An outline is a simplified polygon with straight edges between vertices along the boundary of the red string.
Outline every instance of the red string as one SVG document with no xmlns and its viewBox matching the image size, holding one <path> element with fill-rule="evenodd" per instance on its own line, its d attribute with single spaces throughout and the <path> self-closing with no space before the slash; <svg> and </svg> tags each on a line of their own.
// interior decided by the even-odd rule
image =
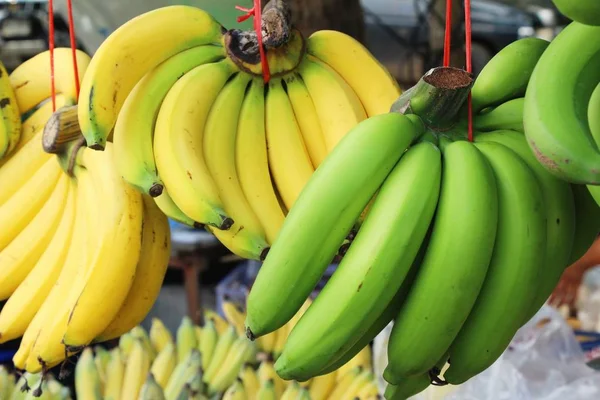
<svg viewBox="0 0 600 400">
<path fill-rule="evenodd" d="M 54 36 L 54 21 L 53 4 L 53 0 L 49 0 L 48 4 L 49 10 L 48 9 L 49 27 L 49 44 L 50 66 L 51 92 L 51 96 L 53 109 L 53 112 L 56 111 L 56 100 L 54 68 L 54 47 L 55 43 Z"/>
<path fill-rule="evenodd" d="M 471 17 L 471 0 L 464 0 L 465 16 L 465 38 L 466 68 L 467 72 L 472 73 L 472 40 Z M 472 102 L 471 93 L 469 93 L 468 100 L 468 140 L 472 142 L 473 140 L 473 132 L 472 109 Z"/>
<path fill-rule="evenodd" d="M 270 72 L 269 67 L 264 48 L 262 38 L 262 11 L 261 0 L 254 0 L 254 4 L 253 8 L 249 9 L 239 6 L 234 7 L 241 11 L 247 12 L 246 14 L 241 16 L 237 18 L 238 23 L 242 22 L 246 20 L 251 17 L 254 17 L 253 26 L 257 36 L 259 51 L 264 82 L 267 83 L 270 81 Z"/>
<path fill-rule="evenodd" d="M 445 28 L 444 46 L 443 65 L 445 67 L 449 67 L 450 65 L 451 38 L 452 18 L 452 0 L 446 0 L 446 5 Z"/>
<path fill-rule="evenodd" d="M 76 48 L 76 39 L 74 23 L 73 19 L 72 4 L 72 0 L 67 0 L 68 18 L 69 29 L 70 43 L 71 48 L 73 65 L 75 82 L 76 94 L 76 98 L 78 99 L 80 89 L 78 67 L 77 63 Z"/>
</svg>

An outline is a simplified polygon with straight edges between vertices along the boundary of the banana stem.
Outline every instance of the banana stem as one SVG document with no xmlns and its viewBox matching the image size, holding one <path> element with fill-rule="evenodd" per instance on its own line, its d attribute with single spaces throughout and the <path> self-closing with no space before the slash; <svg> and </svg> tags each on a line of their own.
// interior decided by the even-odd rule
<svg viewBox="0 0 600 400">
<path fill-rule="evenodd" d="M 430 129 L 445 130 L 453 125 L 460 110 L 467 98 L 474 81 L 472 75 L 464 70 L 451 67 L 437 67 L 428 71 L 419 81 L 416 85 L 404 92 L 392 106 L 390 111 L 406 114 L 417 114 Z"/>
<path fill-rule="evenodd" d="M 78 120 L 77 105 L 62 108 L 53 113 L 44 128 L 42 139 L 43 150 L 48 153 L 55 154 L 60 153 L 64 148 L 66 144 L 75 140 L 82 136 Z"/>
</svg>

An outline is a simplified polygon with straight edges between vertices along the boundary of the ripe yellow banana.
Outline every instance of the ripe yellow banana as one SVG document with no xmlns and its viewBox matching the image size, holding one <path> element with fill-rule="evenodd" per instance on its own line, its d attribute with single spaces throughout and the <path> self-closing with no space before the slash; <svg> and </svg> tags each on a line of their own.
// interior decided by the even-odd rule
<svg viewBox="0 0 600 400">
<path fill-rule="evenodd" d="M 201 65 L 187 73 L 172 86 L 161 105 L 156 122 L 154 136 L 154 154 L 158 172 L 175 204 L 188 216 L 195 221 L 222 229 L 230 228 L 233 222 L 226 213 L 215 182 L 206 165 L 203 148 L 205 123 L 212 105 L 227 80 L 234 72 L 234 65 L 227 60 L 219 62 Z"/>
<path fill-rule="evenodd" d="M 51 96 L 50 63 L 50 51 L 45 51 L 29 59 L 17 67 L 10 75 L 10 80 L 15 92 L 19 109 L 22 115 L 35 107 L 40 103 Z M 77 95 L 71 48 L 55 48 L 54 53 L 54 77 L 56 92 L 65 95 L 65 104 L 72 105 L 77 103 Z M 76 57 L 79 80 L 83 79 L 90 62 L 90 57 L 80 50 L 76 50 Z"/>
<path fill-rule="evenodd" d="M 168 400 L 177 400 L 179 395 L 185 388 L 186 383 L 193 379 L 201 367 L 201 356 L 197 349 L 192 349 L 183 361 L 178 363 L 170 378 L 164 391 L 165 397 Z"/>
<path fill-rule="evenodd" d="M 212 380 L 208 381 L 209 385 L 209 393 L 213 393 L 222 392 L 234 382 L 242 366 L 246 362 L 253 361 L 255 354 L 255 344 L 244 336 L 240 336 L 230 348 L 226 357 Z"/>
<path fill-rule="evenodd" d="M 110 350 L 110 360 L 107 366 L 106 373 L 106 381 L 104 387 L 104 400 L 119 400 L 121 395 L 123 384 L 125 369 L 125 364 L 118 346 Z"/>
<path fill-rule="evenodd" d="M 338 381 L 343 378 L 344 375 L 354 368 L 358 366 L 362 367 L 364 369 L 372 369 L 372 353 L 370 345 L 367 345 L 349 361 L 338 369 L 336 378 Z"/>
<path fill-rule="evenodd" d="M 233 326 L 230 326 L 224 333 L 220 335 L 215 348 L 209 366 L 205 369 L 204 380 L 207 382 L 211 382 L 215 377 L 218 371 L 224 362 L 230 349 L 234 344 L 238 336 L 237 335 Z"/>
<path fill-rule="evenodd" d="M 106 378 L 107 368 L 111 357 L 109 351 L 103 347 L 98 345 L 94 347 L 94 360 L 98 373 L 100 380 L 101 393 L 104 394 L 104 387 L 106 382 Z"/>
<path fill-rule="evenodd" d="M 201 228 L 202 224 L 194 221 L 189 217 L 183 213 L 180 208 L 176 205 L 171 197 L 164 189 L 161 195 L 153 198 L 156 204 L 163 213 L 168 217 L 180 223 L 193 227 L 197 228 Z"/>
<path fill-rule="evenodd" d="M 117 337 L 141 323 L 152 307 L 158 296 L 166 273 L 171 253 L 170 231 L 167 218 L 160 211 L 150 196 L 142 195 L 143 206 L 142 238 L 140 254 L 131 288 L 116 316 L 98 337 L 102 341 Z M 170 334 L 163 325 L 161 344 L 172 339 Z M 157 348 L 157 352 L 161 350 Z"/>
<path fill-rule="evenodd" d="M 401 91 L 396 80 L 376 58 L 359 42 L 350 36 L 338 31 L 328 30 L 321 30 L 312 34 L 307 40 L 307 49 L 308 53 L 323 61 L 335 70 L 349 85 L 353 89 L 364 106 L 368 116 L 372 116 L 389 112 L 391 105 L 400 95 Z"/>
<path fill-rule="evenodd" d="M 0 61 L 0 96 L 1 100 L 0 109 L 0 115 L 3 121 L 0 121 L 3 131 L 0 136 L 5 138 L 4 146 L 0 137 L 0 159 L 10 154 L 15 148 L 21 137 L 22 131 L 21 117 L 13 88 L 9 79 L 8 73 L 3 65 Z"/>
<path fill-rule="evenodd" d="M 238 379 L 226 390 L 222 398 L 224 400 L 248 400 L 249 398 L 247 395 L 246 391 L 242 382 Z"/>
<path fill-rule="evenodd" d="M 300 394 L 301 392 L 302 387 L 296 381 L 292 381 L 292 382 L 288 384 L 286 388 L 281 397 L 281 400 L 296 400 Z"/>
<path fill-rule="evenodd" d="M 163 400 L 165 399 L 164 395 L 163 390 L 157 382 L 152 374 L 148 374 L 148 375 L 140 391 L 138 399 L 143 400 Z"/>
<path fill-rule="evenodd" d="M 139 339 L 141 340 L 145 350 L 149 356 L 150 360 L 153 361 L 156 355 L 154 349 L 151 344 L 150 339 L 145 329 L 139 324 L 129 331 L 133 339 Z"/>
<path fill-rule="evenodd" d="M 92 349 L 88 347 L 82 353 L 78 360 L 75 370 L 75 386 L 77 398 L 82 399 L 101 400 L 102 397 L 100 377 L 94 360 Z"/>
<path fill-rule="evenodd" d="M 328 153 L 332 150 L 343 137 L 355 126 L 367 117 L 363 106 L 355 93 L 339 74 L 326 64 L 309 55 L 302 62 L 299 67 L 299 72 L 313 100 L 323 133 Z"/>
<path fill-rule="evenodd" d="M 181 321 L 176 333 L 176 339 L 177 359 L 180 364 L 187 356 L 192 349 L 197 348 L 198 345 L 194 328 L 193 322 L 188 316 L 184 316 Z"/>
<path fill-rule="evenodd" d="M 173 342 L 168 342 L 153 361 L 150 372 L 153 374 L 156 381 L 164 390 L 177 364 L 177 355 L 175 345 Z"/>
<path fill-rule="evenodd" d="M 336 380 L 337 372 L 334 372 L 327 374 L 315 377 L 312 379 L 309 388 L 309 394 L 313 400 L 326 400 L 336 385 Z"/>
<path fill-rule="evenodd" d="M 329 400 L 339 400 L 346 391 L 351 384 L 363 373 L 363 368 L 359 366 L 355 367 L 346 374 L 345 374 L 343 378 L 337 381 L 335 386 L 327 398 Z"/>
<path fill-rule="evenodd" d="M 278 191 L 282 198 L 287 209 L 290 210 L 314 171 L 311 160 L 304 143 L 292 105 L 283 87 L 281 79 L 274 79 L 270 81 L 266 99 L 266 123 L 267 145 L 270 169 Z"/>
<path fill-rule="evenodd" d="M 287 75 L 284 79 L 286 90 L 291 103 L 306 147 L 311 159 L 314 169 L 318 167 L 327 155 L 327 149 L 320 123 L 315 107 L 314 103 L 300 75 L 295 73 Z"/>
<path fill-rule="evenodd" d="M 252 366 L 250 364 L 246 364 L 242 366 L 239 375 L 239 379 L 242 381 L 248 400 L 255 400 L 257 395 L 260 388 L 260 382 L 256 373 Z"/>
<path fill-rule="evenodd" d="M 274 381 L 271 379 L 261 382 L 260 388 L 256 396 L 256 400 L 276 400 L 280 398 L 276 391 Z"/>
<path fill-rule="evenodd" d="M 209 14 L 200 9 L 187 6 L 168 6 L 149 11 L 130 20 L 112 33 L 97 50 L 81 85 L 80 104 L 78 110 L 81 129 L 86 139 L 88 146 L 103 149 L 107 139 L 116 122 L 118 114 L 127 96 L 139 80 L 152 68 L 176 54 L 193 47 L 208 44 L 219 44 L 224 30 Z"/>
<path fill-rule="evenodd" d="M 134 337 L 131 331 L 129 332 L 124 334 L 120 337 L 119 342 L 119 346 L 118 346 L 124 359 L 126 359 L 128 356 L 131 350 L 134 341 Z"/>
<path fill-rule="evenodd" d="M 331 400 L 351 400 L 355 399 L 362 390 L 368 385 L 373 382 L 374 378 L 373 372 L 369 369 L 365 369 L 362 373 L 357 376 L 347 387 L 345 391 L 340 395 L 339 399 L 336 399 L 333 395 Z"/>
<path fill-rule="evenodd" d="M 241 187 L 246 198 L 263 227 L 268 243 L 273 244 L 285 217 L 277 199 L 273 185 L 269 168 L 265 122 L 264 82 L 258 78 L 253 80 L 243 102 L 240 113 L 235 148 L 235 163 Z"/>
<path fill-rule="evenodd" d="M 153 347 L 156 353 L 160 353 L 164 347 L 165 347 L 170 343 L 174 343 L 173 336 L 169 330 L 159 318 L 152 318 L 151 325 L 149 333 L 149 337 Z"/>
<path fill-rule="evenodd" d="M 0 252 L 0 299 L 8 299 L 33 269 L 40 258 L 46 250 L 54 235 L 61 219 L 69 192 L 69 177 L 65 174 L 60 174 L 53 192 L 37 213 L 24 229 Z"/>
<path fill-rule="evenodd" d="M 245 336 L 245 312 L 237 305 L 229 300 L 225 300 L 222 305 L 223 312 L 228 322 L 236 328 L 236 331 L 239 336 Z"/>
<path fill-rule="evenodd" d="M 212 359 L 217 343 L 219 339 L 219 335 L 216 329 L 213 319 L 208 319 L 202 329 L 202 339 L 199 344 L 198 348 L 202 356 L 202 368 L 206 371 Z"/>
<path fill-rule="evenodd" d="M 135 340 L 132 346 L 131 352 L 127 358 L 123 380 L 123 384 L 121 394 L 121 399 L 137 399 L 143 384 L 150 369 L 150 359 L 148 353 L 144 350 L 144 346 L 140 340 Z"/>
<path fill-rule="evenodd" d="M 262 362 L 261 363 L 257 372 L 258 378 L 261 383 L 261 386 L 265 385 L 266 382 L 272 381 L 274 385 L 275 391 L 277 398 L 281 397 L 285 389 L 286 385 L 285 381 L 278 376 L 275 370 L 273 363 L 267 360 Z"/>
<path fill-rule="evenodd" d="M 206 320 L 212 320 L 217 331 L 219 335 L 222 335 L 225 331 L 229 329 L 230 325 L 224 318 L 215 311 L 211 309 L 204 310 L 204 315 Z"/>
</svg>

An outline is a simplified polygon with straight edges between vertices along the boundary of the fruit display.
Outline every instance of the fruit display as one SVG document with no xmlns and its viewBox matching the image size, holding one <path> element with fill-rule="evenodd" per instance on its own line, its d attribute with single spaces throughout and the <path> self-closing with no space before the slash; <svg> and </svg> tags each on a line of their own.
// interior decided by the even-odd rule
<svg viewBox="0 0 600 400">
<path fill-rule="evenodd" d="M 585 185 L 563 181 L 538 162 L 526 139 L 528 94 L 539 63 L 553 44 L 533 38 L 516 41 L 495 55 L 474 82 L 468 73 L 452 68 L 434 68 L 394 103 L 392 112 L 371 117 L 355 126 L 324 159 L 317 172 L 310 178 L 287 217 L 260 270 L 248 297 L 246 327 L 248 336 L 258 341 L 285 325 L 297 313 L 331 261 L 344 245 L 342 261 L 319 295 L 310 303 L 289 334 L 274 368 L 282 378 L 304 381 L 325 375 L 354 356 L 391 321 L 395 320 L 388 347 L 388 365 L 383 376 L 390 385 L 386 393 L 387 398 L 404 399 L 423 390 L 430 384 L 460 384 L 488 368 L 503 353 L 517 330 L 540 308 L 551 293 L 565 267 L 582 255 L 595 238 L 600 221 L 600 210 Z M 469 132 L 466 100 L 472 86 L 473 132 Z M 448 361 L 450 365 L 443 377 L 438 375 Z"/>
<path fill-rule="evenodd" d="M 109 36 L 95 53 L 82 83 L 79 109 L 79 124 L 90 148 L 100 150 L 113 140 L 118 169 L 124 179 L 143 193 L 153 196 L 159 207 L 172 219 L 194 226 L 206 226 L 233 254 L 250 259 L 262 259 L 277 236 L 288 209 L 292 207 L 305 184 L 325 157 L 349 130 L 367 117 L 387 113 L 390 105 L 401 93 L 396 81 L 359 41 L 337 31 L 317 31 L 306 39 L 290 22 L 290 11 L 283 1 L 272 1 L 265 5 L 262 17 L 264 40 L 259 44 L 256 32 L 225 28 L 204 10 L 187 6 L 168 6 L 145 13 L 127 22 Z M 264 78 L 268 67 L 269 79 Z"/>
<path fill-rule="evenodd" d="M 75 369 L 75 388 L 78 399 L 141 399 L 145 400 L 176 399 L 261 399 L 354 400 L 378 399 L 378 390 L 372 371 L 370 347 L 366 347 L 359 355 L 339 369 L 309 382 L 284 381 L 276 374 L 271 355 L 267 356 L 252 342 L 237 332 L 238 322 L 233 323 L 208 309 L 203 327 L 194 325 L 188 317 L 184 317 L 175 333 L 171 333 L 160 319 L 154 318 L 148 333 L 140 325 L 122 335 L 117 346 L 109 349 L 98 345 L 85 348 L 78 359 Z M 237 305 L 226 303 L 229 309 Z"/>
</svg>

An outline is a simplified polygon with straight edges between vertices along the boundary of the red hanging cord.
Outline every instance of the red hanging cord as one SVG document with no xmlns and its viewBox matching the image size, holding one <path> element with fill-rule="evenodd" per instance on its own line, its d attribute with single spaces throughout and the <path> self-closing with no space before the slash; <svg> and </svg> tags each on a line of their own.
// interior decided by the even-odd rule
<svg viewBox="0 0 600 400">
<path fill-rule="evenodd" d="M 76 98 L 78 99 L 80 88 L 78 66 L 77 62 L 76 49 L 76 39 L 74 23 L 73 19 L 72 4 L 72 0 L 67 0 L 68 19 L 69 29 L 70 43 L 72 54 L 73 66 L 75 83 L 76 93 Z"/>
<path fill-rule="evenodd" d="M 445 30 L 444 44 L 443 67 L 449 67 L 450 65 L 451 38 L 452 24 L 452 0 L 446 0 Z"/>
<path fill-rule="evenodd" d="M 268 83 L 270 79 L 270 72 L 269 67 L 264 48 L 262 38 L 262 11 L 261 0 L 254 0 L 254 4 L 253 8 L 249 9 L 239 6 L 234 7 L 241 11 L 247 12 L 246 14 L 241 16 L 237 18 L 238 23 L 242 22 L 246 20 L 251 17 L 254 17 L 253 24 L 254 29 L 256 33 L 259 49 L 263 78 L 264 82 Z"/>
<path fill-rule="evenodd" d="M 53 0 L 49 0 L 48 5 L 49 8 L 48 13 L 49 22 L 48 20 L 49 32 L 49 44 L 50 66 L 51 91 L 51 95 L 53 110 L 53 112 L 56 111 L 56 94 L 55 87 L 54 64 L 54 47 L 55 43 L 54 36 L 54 19 L 53 4 Z"/>
<path fill-rule="evenodd" d="M 471 0 L 464 0 L 465 16 L 465 38 L 466 68 L 467 72 L 472 73 L 472 43 L 471 14 Z M 472 142 L 473 141 L 472 100 L 471 93 L 469 93 L 468 100 L 468 140 Z"/>
</svg>

